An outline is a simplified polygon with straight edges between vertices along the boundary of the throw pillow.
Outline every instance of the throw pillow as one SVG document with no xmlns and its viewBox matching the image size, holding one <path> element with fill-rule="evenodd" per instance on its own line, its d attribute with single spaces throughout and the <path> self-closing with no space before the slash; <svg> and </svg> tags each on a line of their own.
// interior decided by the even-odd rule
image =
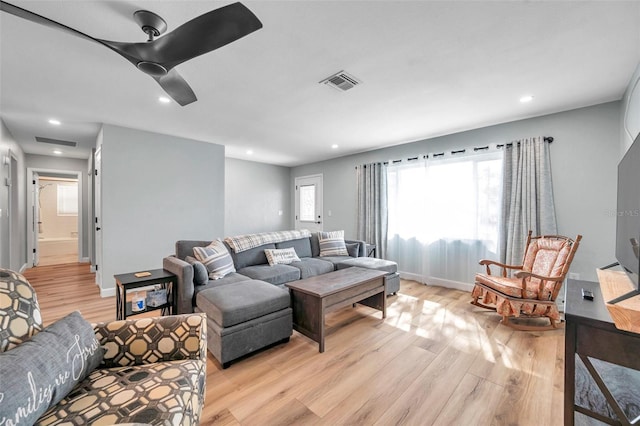
<svg viewBox="0 0 640 426">
<path fill-rule="evenodd" d="M 347 243 L 346 245 L 345 243 L 348 253 L 348 255 L 351 257 L 358 257 L 359 245 L 359 243 Z"/>
<path fill-rule="evenodd" d="M 235 269 L 232 258 L 223 242 L 220 240 L 214 240 L 206 247 L 194 247 L 193 250 L 195 258 L 205 266 L 208 272 L 209 278 L 215 280 L 220 279 L 231 272 L 235 272 Z"/>
<path fill-rule="evenodd" d="M 4 352 L 18 345 L 43 329 L 41 314 L 35 291 L 22 275 L 7 269 L 0 269 L 0 327 L 0 352 Z"/>
<path fill-rule="evenodd" d="M 194 276 L 193 280 L 195 285 L 204 285 L 208 283 L 208 273 L 207 269 L 204 264 L 199 261 L 191 256 L 187 256 L 185 259 L 188 263 L 192 265 L 194 272 Z"/>
<path fill-rule="evenodd" d="M 51 325 L 16 347 L 0 354 L 0 424 L 34 424 L 41 415 L 61 400 L 92 371 L 99 366 L 103 358 L 103 351 L 90 324 L 76 311 Z"/>
<path fill-rule="evenodd" d="M 295 249 L 292 247 L 282 249 L 265 249 L 264 251 L 270 266 L 277 264 L 289 264 L 295 261 L 300 261 L 300 259 L 297 255 Z"/>
<path fill-rule="evenodd" d="M 318 232 L 318 237 L 321 257 L 334 256 L 349 256 L 344 239 L 344 230 L 339 231 L 325 232 Z"/>
</svg>

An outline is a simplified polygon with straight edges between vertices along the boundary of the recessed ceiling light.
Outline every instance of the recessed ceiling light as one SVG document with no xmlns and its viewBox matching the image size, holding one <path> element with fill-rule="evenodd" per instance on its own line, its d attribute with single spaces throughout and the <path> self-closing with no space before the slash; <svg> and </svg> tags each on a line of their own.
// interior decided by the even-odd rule
<svg viewBox="0 0 640 426">
<path fill-rule="evenodd" d="M 53 125 L 59 125 L 62 123 L 59 120 L 55 119 L 52 119 L 48 120 L 49 123 Z"/>
<path fill-rule="evenodd" d="M 53 154 L 60 155 L 62 154 L 62 151 L 58 150 L 54 150 L 53 153 Z"/>
<path fill-rule="evenodd" d="M 164 96 L 160 96 L 158 99 L 158 100 L 160 103 L 164 103 L 166 104 L 170 103 L 170 99 L 169 98 Z"/>
<path fill-rule="evenodd" d="M 532 95 L 526 95 L 520 98 L 520 102 L 523 103 L 531 102 L 534 98 Z"/>
<path fill-rule="evenodd" d="M 337 149 L 339 146 L 340 145 L 334 144 L 330 147 L 333 149 Z"/>
<path fill-rule="evenodd" d="M 252 155 L 253 153 L 253 151 L 251 150 L 247 150 L 246 153 L 248 155 Z"/>
</svg>

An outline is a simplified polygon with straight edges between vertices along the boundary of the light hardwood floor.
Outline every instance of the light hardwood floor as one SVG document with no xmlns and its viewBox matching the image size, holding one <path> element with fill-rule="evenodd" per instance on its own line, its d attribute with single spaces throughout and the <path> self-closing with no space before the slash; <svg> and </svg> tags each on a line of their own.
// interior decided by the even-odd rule
<svg viewBox="0 0 640 426">
<path fill-rule="evenodd" d="M 224 371 L 209 354 L 206 397 L 201 425 L 398 425 L 561 425 L 562 421 L 564 330 L 545 332 L 519 332 L 500 325 L 496 314 L 484 311 L 469 304 L 469 293 L 402 280 L 399 294 L 388 299 L 387 319 L 383 322 L 378 311 L 364 307 L 346 308 L 330 315 L 326 323 L 334 329 L 326 339 L 326 352 L 318 353 L 318 345 L 295 331 L 289 343 L 272 348 L 238 362 Z M 47 325 L 77 308 L 88 321 L 114 320 L 115 316 L 115 298 L 100 298 L 93 275 L 85 263 L 32 268 L 24 273 L 36 289 L 44 319 Z"/>
</svg>

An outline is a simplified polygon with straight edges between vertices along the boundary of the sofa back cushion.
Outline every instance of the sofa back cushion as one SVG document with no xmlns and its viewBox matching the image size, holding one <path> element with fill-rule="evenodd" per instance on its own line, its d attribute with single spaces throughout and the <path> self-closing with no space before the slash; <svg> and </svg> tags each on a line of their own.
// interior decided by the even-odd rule
<svg viewBox="0 0 640 426">
<path fill-rule="evenodd" d="M 225 242 L 234 262 L 236 270 L 239 270 L 246 267 L 251 266 L 265 264 L 269 264 L 264 251 L 266 249 L 276 249 L 276 244 L 272 243 L 263 245 L 243 251 L 239 253 L 235 253 L 231 247 Z"/>
<path fill-rule="evenodd" d="M 213 240 L 178 240 L 175 245 L 176 257 L 182 260 L 186 260 L 187 256 L 193 256 L 193 247 L 205 247 L 209 245 Z"/>
<path fill-rule="evenodd" d="M 294 248 L 296 253 L 299 258 L 312 257 L 312 252 L 310 238 L 304 238 L 300 239 L 292 240 L 276 243 L 276 248 L 279 249 Z"/>
</svg>

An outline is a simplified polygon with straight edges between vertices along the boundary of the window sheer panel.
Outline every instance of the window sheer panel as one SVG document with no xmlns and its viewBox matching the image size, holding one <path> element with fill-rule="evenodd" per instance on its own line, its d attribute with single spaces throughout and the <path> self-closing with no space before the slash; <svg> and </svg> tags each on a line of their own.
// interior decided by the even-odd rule
<svg viewBox="0 0 640 426">
<path fill-rule="evenodd" d="M 501 152 L 464 155 L 389 167 L 389 232 L 388 253 L 390 259 L 397 261 L 401 270 L 415 275 L 425 282 L 432 278 L 471 284 L 475 273 L 481 270 L 477 261 L 482 258 L 497 258 L 499 235 L 502 167 Z"/>
<path fill-rule="evenodd" d="M 78 188 L 77 184 L 57 184 L 57 216 L 78 216 Z"/>
</svg>

